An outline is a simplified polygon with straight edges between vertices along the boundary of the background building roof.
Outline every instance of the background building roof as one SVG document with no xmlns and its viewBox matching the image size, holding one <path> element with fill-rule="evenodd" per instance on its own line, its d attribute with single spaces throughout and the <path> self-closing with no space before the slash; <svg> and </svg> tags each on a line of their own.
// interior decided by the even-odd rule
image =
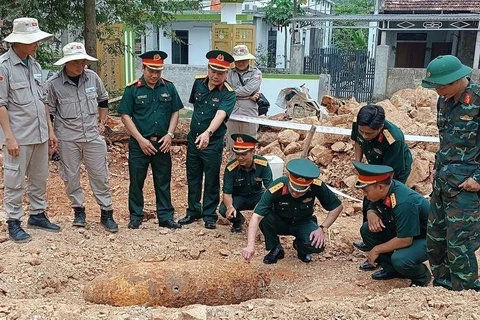
<svg viewBox="0 0 480 320">
<path fill-rule="evenodd" d="M 384 0 L 383 7 L 383 11 L 465 11 L 480 12 L 480 0 Z"/>
</svg>

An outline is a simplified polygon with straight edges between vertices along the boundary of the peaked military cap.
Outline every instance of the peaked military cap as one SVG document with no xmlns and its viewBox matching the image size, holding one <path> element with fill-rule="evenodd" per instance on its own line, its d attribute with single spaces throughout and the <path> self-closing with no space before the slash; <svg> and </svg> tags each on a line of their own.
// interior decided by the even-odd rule
<svg viewBox="0 0 480 320">
<path fill-rule="evenodd" d="M 292 189 L 297 192 L 306 192 L 312 183 L 314 179 L 318 178 L 320 174 L 320 169 L 311 161 L 307 159 L 299 158 L 301 159 L 293 159 L 287 163 L 286 168 L 289 173 L 289 184 Z"/>
<path fill-rule="evenodd" d="M 168 54 L 162 51 L 148 51 L 139 56 L 142 60 L 143 65 L 147 66 L 150 69 L 160 71 L 158 70 L 163 70 L 164 66 L 164 61 L 168 56 Z"/>
<path fill-rule="evenodd" d="M 472 72 L 472 68 L 469 67 L 461 63 L 461 61 L 456 57 L 452 55 L 444 55 L 436 58 L 429 63 L 426 70 L 426 75 L 422 81 L 422 87 L 429 88 L 435 88 L 441 86 L 450 84 L 466 76 Z"/>
<path fill-rule="evenodd" d="M 258 142 L 256 139 L 246 134 L 232 134 L 231 137 L 232 138 L 234 142 L 232 150 L 236 153 L 244 153 L 255 148 L 255 147 Z"/>
<path fill-rule="evenodd" d="M 353 164 L 356 169 L 358 173 L 357 181 L 355 187 L 359 188 L 363 188 L 369 185 L 381 182 L 393 176 L 393 168 L 389 166 L 381 165 L 375 165 L 363 163 L 354 160 Z"/>
<path fill-rule="evenodd" d="M 230 64 L 234 62 L 234 60 L 233 56 L 226 52 L 221 50 L 212 50 L 208 52 L 207 51 L 206 57 L 209 61 L 208 64 L 213 70 L 220 71 L 228 71 L 230 68 Z"/>
</svg>

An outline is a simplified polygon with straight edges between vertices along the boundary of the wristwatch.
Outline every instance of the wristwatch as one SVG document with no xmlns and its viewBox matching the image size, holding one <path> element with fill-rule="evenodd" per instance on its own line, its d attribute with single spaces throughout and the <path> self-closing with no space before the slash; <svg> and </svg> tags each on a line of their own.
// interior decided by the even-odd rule
<svg viewBox="0 0 480 320">
<path fill-rule="evenodd" d="M 173 140 L 175 136 L 174 133 L 170 132 L 167 133 Z"/>
<path fill-rule="evenodd" d="M 213 135 L 213 131 L 207 129 L 206 132 L 208 132 L 210 137 Z"/>
</svg>

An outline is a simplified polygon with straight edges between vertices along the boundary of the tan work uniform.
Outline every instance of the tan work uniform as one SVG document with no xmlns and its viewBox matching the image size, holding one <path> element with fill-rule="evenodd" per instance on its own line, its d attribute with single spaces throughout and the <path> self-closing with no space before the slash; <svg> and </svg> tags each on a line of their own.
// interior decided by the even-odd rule
<svg viewBox="0 0 480 320">
<path fill-rule="evenodd" d="M 245 71 L 240 72 L 234 68 L 228 71 L 227 82 L 231 85 L 235 92 L 236 96 L 236 103 L 232 115 L 240 115 L 254 117 L 258 117 L 258 107 L 255 101 L 249 99 L 250 96 L 260 90 L 262 75 L 261 71 L 256 67 L 249 66 L 249 68 Z M 232 156 L 231 159 L 235 158 L 234 157 L 231 151 L 234 142 L 231 138 L 231 134 L 241 133 L 249 135 L 256 138 L 258 126 L 257 124 L 231 120 L 227 121 L 227 149 Z M 240 82 L 239 74 L 242 78 L 244 85 Z"/>
<path fill-rule="evenodd" d="M 59 154 L 61 159 L 59 173 L 65 184 L 67 194 L 71 202 L 71 207 L 84 207 L 84 198 L 81 186 L 81 177 L 80 166 L 83 161 L 87 171 L 91 188 L 97 203 L 102 210 L 112 210 L 112 205 L 107 158 L 107 149 L 104 137 L 98 132 L 98 103 L 108 99 L 108 94 L 102 81 L 94 71 L 85 69 L 79 79 L 78 86 L 62 71 L 48 80 L 46 86 L 47 104 L 49 105 L 51 114 L 55 116 L 54 125 L 55 133 L 59 141 Z"/>
<path fill-rule="evenodd" d="M 14 219 L 19 220 L 24 214 L 22 203 L 25 184 L 25 176 L 27 177 L 28 185 L 27 198 L 30 204 L 30 216 L 44 212 L 46 208 L 45 194 L 48 175 L 48 127 L 45 109 L 42 85 L 42 71 L 40 65 L 30 56 L 26 59 L 26 63 L 19 58 L 11 47 L 7 52 L 0 56 L 0 107 L 5 107 L 8 111 L 10 127 L 19 146 L 19 156 L 15 157 L 9 155 L 6 147 L 3 148 L 4 160 L 4 204 L 8 219 Z M 6 144 L 4 136 L 1 143 Z"/>
</svg>

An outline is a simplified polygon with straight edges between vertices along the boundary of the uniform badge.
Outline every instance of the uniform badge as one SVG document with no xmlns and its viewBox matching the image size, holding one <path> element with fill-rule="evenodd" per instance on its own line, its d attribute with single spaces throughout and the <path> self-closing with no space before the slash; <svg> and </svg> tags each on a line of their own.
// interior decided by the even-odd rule
<svg viewBox="0 0 480 320">
<path fill-rule="evenodd" d="M 162 93 L 161 96 L 166 98 L 170 96 L 168 93 Z"/>
<path fill-rule="evenodd" d="M 376 148 L 372 149 L 378 154 L 383 154 L 383 153 L 380 149 Z"/>
<path fill-rule="evenodd" d="M 147 95 L 141 95 L 136 97 L 138 98 L 136 99 L 146 99 L 147 97 Z"/>
<path fill-rule="evenodd" d="M 312 198 L 306 198 L 302 200 L 303 203 L 307 203 L 312 201 L 314 199 Z"/>
<path fill-rule="evenodd" d="M 161 58 L 159 54 L 155 54 L 153 58 L 154 61 L 159 60 L 161 60 Z"/>
<path fill-rule="evenodd" d="M 431 73 L 429 72 L 427 72 L 426 75 L 427 78 L 431 76 Z"/>
<path fill-rule="evenodd" d="M 468 115 L 464 115 L 460 117 L 460 119 L 465 121 L 469 121 L 473 120 L 473 117 L 472 117 Z"/>
<path fill-rule="evenodd" d="M 0 75 L 0 82 L 3 82 L 4 81 L 4 77 Z"/>
<path fill-rule="evenodd" d="M 380 133 L 377 138 L 378 142 L 383 142 L 384 138 L 384 137 L 383 133 Z"/>
<path fill-rule="evenodd" d="M 217 102 L 215 103 L 219 102 L 219 98 L 212 98 L 212 102 Z"/>
<path fill-rule="evenodd" d="M 142 85 L 142 83 L 140 79 L 137 83 L 137 87 L 141 87 Z"/>
<path fill-rule="evenodd" d="M 224 56 L 221 54 L 220 54 L 215 58 L 219 61 L 224 61 Z"/>
<path fill-rule="evenodd" d="M 241 137 L 237 137 L 236 140 L 236 142 L 241 143 L 243 143 L 244 142 L 242 138 Z"/>
<path fill-rule="evenodd" d="M 254 180 L 258 182 L 262 181 L 263 179 L 260 177 L 255 177 Z"/>
<path fill-rule="evenodd" d="M 471 95 L 468 91 L 467 93 L 465 93 L 463 101 L 465 105 L 466 103 L 468 106 L 471 102 Z"/>
<path fill-rule="evenodd" d="M 386 197 L 384 201 L 384 205 L 389 208 L 393 207 L 392 206 L 391 200 L 390 197 Z"/>
</svg>

